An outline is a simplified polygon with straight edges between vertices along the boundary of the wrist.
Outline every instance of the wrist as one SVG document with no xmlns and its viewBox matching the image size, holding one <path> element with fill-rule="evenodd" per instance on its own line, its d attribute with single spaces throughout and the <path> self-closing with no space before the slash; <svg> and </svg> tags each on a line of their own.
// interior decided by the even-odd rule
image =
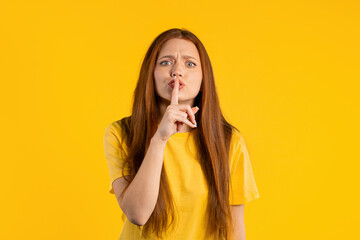
<svg viewBox="0 0 360 240">
<path fill-rule="evenodd" d="M 157 133 L 157 131 L 152 138 L 151 141 L 154 142 L 161 144 L 166 145 L 166 144 L 168 140 L 169 139 L 164 139 L 160 137 Z"/>
</svg>

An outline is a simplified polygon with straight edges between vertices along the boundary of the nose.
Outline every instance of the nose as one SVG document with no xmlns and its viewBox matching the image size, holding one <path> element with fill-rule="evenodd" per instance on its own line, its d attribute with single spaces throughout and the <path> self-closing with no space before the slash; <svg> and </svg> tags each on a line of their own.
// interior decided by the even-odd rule
<svg viewBox="0 0 360 240">
<path fill-rule="evenodd" d="M 179 76 L 183 77 L 183 71 L 180 65 L 181 65 L 179 62 L 175 64 L 174 65 L 174 66 L 172 70 L 171 76 L 173 77 L 177 76 L 178 78 Z"/>
</svg>

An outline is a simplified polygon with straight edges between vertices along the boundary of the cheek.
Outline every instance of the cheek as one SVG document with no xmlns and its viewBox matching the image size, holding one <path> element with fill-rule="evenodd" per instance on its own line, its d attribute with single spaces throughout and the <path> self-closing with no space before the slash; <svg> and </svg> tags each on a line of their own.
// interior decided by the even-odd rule
<svg viewBox="0 0 360 240">
<path fill-rule="evenodd" d="M 195 85 L 199 87 L 199 89 L 202 83 L 202 72 L 199 72 L 196 77 Z"/>
<path fill-rule="evenodd" d="M 201 87 L 202 81 L 202 76 L 201 74 L 197 76 L 195 77 L 197 78 L 194 78 L 191 84 L 187 90 L 191 92 L 192 95 L 193 93 L 195 97 L 198 93 Z"/>
<path fill-rule="evenodd" d="M 154 74 L 154 78 L 155 82 L 160 83 L 165 77 L 163 76 L 165 76 L 164 72 L 156 68 L 155 67 Z"/>
<path fill-rule="evenodd" d="M 158 71 L 155 67 L 153 75 L 154 79 L 154 81 L 157 81 L 158 77 Z"/>
<path fill-rule="evenodd" d="M 158 71 L 155 70 L 154 73 L 154 81 L 155 85 L 157 85 L 158 86 L 161 80 L 161 77 Z"/>
</svg>

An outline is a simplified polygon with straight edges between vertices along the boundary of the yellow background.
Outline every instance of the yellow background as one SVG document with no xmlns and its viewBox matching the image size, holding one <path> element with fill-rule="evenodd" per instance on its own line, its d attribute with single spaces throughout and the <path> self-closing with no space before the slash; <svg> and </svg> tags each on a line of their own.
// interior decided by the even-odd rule
<svg viewBox="0 0 360 240">
<path fill-rule="evenodd" d="M 120 209 L 114 196 L 108 193 L 109 175 L 103 152 L 103 136 L 105 127 L 112 122 L 130 114 L 132 96 L 143 57 L 152 40 L 163 31 L 173 27 L 186 28 L 196 34 L 204 44 L 211 58 L 222 109 L 228 120 L 242 131 L 246 140 L 261 198 L 245 205 L 246 239 L 359 239 L 359 125 L 359 41 L 359 1 L 192 1 L 56 1 L 33 1 L 1 0 L 0 5 L 1 152 L 1 202 L 0 239 L 117 239 L 121 230 Z"/>
</svg>

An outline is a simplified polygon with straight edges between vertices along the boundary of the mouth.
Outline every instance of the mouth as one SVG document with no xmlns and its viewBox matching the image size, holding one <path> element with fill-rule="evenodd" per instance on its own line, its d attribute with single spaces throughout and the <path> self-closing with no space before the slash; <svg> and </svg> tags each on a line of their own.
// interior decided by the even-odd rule
<svg viewBox="0 0 360 240">
<path fill-rule="evenodd" d="M 174 87 L 175 81 L 173 80 L 171 80 L 168 85 L 169 85 L 172 90 Z M 179 89 L 182 89 L 185 85 L 179 78 Z"/>
</svg>

